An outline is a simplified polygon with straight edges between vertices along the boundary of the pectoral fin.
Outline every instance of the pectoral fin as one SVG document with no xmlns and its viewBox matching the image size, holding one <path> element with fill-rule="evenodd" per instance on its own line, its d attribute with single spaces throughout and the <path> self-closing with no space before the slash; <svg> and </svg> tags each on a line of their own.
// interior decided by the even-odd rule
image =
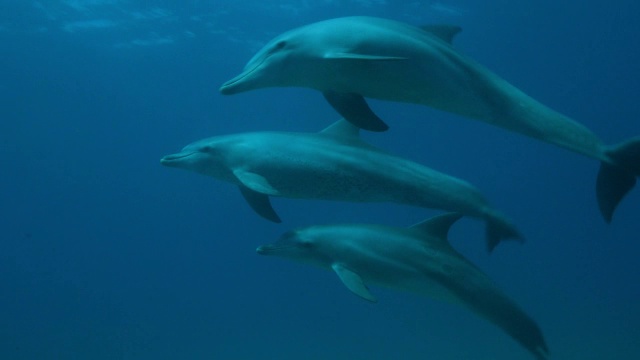
<svg viewBox="0 0 640 360">
<path fill-rule="evenodd" d="M 356 273 L 350 270 L 339 264 L 333 264 L 332 267 L 343 283 L 347 288 L 355 294 L 362 298 L 371 302 L 377 302 L 377 300 L 370 292 L 360 276 Z"/>
<path fill-rule="evenodd" d="M 272 207 L 268 195 L 256 192 L 247 187 L 243 185 L 239 185 L 239 188 L 243 196 L 247 202 L 255 212 L 264 218 L 273 222 L 280 223 L 282 222 L 278 215 Z"/>
<path fill-rule="evenodd" d="M 271 185 L 264 177 L 258 174 L 251 172 L 243 170 L 236 170 L 232 172 L 236 177 L 243 185 L 252 190 L 259 193 L 269 195 L 279 195 L 279 192 L 274 188 Z"/>
<path fill-rule="evenodd" d="M 365 100 L 361 95 L 354 93 L 344 93 L 332 91 L 325 91 L 323 94 L 325 98 L 334 109 L 348 121 L 360 128 L 371 131 L 380 132 L 388 130 L 388 125 L 371 110 Z"/>
</svg>

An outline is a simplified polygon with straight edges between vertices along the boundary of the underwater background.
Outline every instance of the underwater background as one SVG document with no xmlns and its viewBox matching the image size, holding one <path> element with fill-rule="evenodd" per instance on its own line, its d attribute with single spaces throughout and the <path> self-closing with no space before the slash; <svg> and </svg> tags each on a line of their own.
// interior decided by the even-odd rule
<svg viewBox="0 0 640 360">
<path fill-rule="evenodd" d="M 346 0 L 256 1 L 0 0 L 0 137 L 1 165 L 0 214 L 0 359 L 532 359 L 531 355 L 499 329 L 461 307 L 418 296 L 372 287 L 380 302 L 371 305 L 349 292 L 332 272 L 255 254 L 256 246 L 272 242 L 289 229 L 313 224 L 367 222 L 406 227 L 441 212 L 387 204 L 357 204 L 273 198 L 272 203 L 284 221 L 275 225 L 254 214 L 235 186 L 193 173 L 161 167 L 159 159 L 193 141 L 215 135 L 262 130 L 316 132 L 339 118 L 318 92 L 302 88 L 258 90 L 229 97 L 218 94 L 219 85 L 234 76 L 264 43 L 286 30 L 322 19 L 352 15 L 380 16 L 414 24 L 445 23 L 463 26 L 454 46 L 538 100 L 589 127 L 607 143 L 612 144 L 640 134 L 640 21 L 640 2 L 628 0 L 574 2 L 545 0 L 439 1 Z M 362 133 L 365 141 L 476 185 L 495 207 L 510 217 L 527 238 L 525 243 L 506 242 L 489 255 L 484 246 L 484 224 L 467 217 L 452 227 L 451 244 L 495 280 L 541 327 L 554 359 L 640 359 L 640 190 L 636 188 L 621 202 L 610 225 L 601 218 L 594 195 L 598 161 L 485 124 L 421 106 L 370 100 L 371 107 L 392 127 L 387 133 Z"/>
</svg>

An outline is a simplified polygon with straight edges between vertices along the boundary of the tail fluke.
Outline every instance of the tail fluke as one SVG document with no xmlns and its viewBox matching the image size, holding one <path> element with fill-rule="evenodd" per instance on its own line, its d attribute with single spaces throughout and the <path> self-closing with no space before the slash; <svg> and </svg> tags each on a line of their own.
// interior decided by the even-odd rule
<svg viewBox="0 0 640 360">
<path fill-rule="evenodd" d="M 487 249 L 490 253 L 501 241 L 508 240 L 516 240 L 520 242 L 524 242 L 524 238 L 517 228 L 510 221 L 500 214 L 493 213 L 486 217 L 486 233 Z"/>
<path fill-rule="evenodd" d="M 615 165 L 612 165 L 602 162 L 597 179 L 596 189 L 598 204 L 602 215 L 607 223 L 611 222 L 613 214 L 618 204 L 624 197 L 634 186 L 636 182 L 635 176 L 625 169 Z"/>
<path fill-rule="evenodd" d="M 636 177 L 640 176 L 640 137 L 637 137 L 620 144 L 612 147 L 605 152 L 612 162 L 602 162 L 597 178 L 596 189 L 597 199 L 601 213 L 607 223 L 611 222 L 614 211 L 620 202 L 624 197 L 634 186 L 636 182 Z"/>
</svg>

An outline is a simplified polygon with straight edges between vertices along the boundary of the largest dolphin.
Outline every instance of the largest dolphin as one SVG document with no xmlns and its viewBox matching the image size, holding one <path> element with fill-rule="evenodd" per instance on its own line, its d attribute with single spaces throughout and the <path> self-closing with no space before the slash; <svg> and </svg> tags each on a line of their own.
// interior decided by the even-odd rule
<svg viewBox="0 0 640 360">
<path fill-rule="evenodd" d="M 486 220 L 487 246 L 490 252 L 502 239 L 521 239 L 519 232 L 506 217 L 492 208 L 476 188 L 464 181 L 401 158 L 386 153 L 366 143 L 359 138 L 359 129 L 348 122 L 340 120 L 319 133 L 301 133 L 267 132 L 246 133 L 208 138 L 188 145 L 179 153 L 161 158 L 162 165 L 190 170 L 238 185 L 246 200 L 259 215 L 276 222 L 281 220 L 270 205 L 269 196 L 361 202 L 393 202 L 403 204 L 458 212 Z"/>
<path fill-rule="evenodd" d="M 356 224 L 311 226 L 286 233 L 275 243 L 261 246 L 257 250 L 258 254 L 283 257 L 335 271 L 346 287 L 357 295 L 369 301 L 377 301 L 368 289 L 367 283 L 446 300 L 463 306 L 498 326 L 533 354 L 539 360 L 546 359 L 548 349 L 541 331 L 534 321 L 511 300 L 479 269 L 453 249 L 447 240 L 448 229 L 461 216 L 457 214 L 444 214 L 408 228 L 397 228 L 378 225 Z"/>
<path fill-rule="evenodd" d="M 372 112 L 365 101 L 365 97 L 425 105 L 479 120 L 559 146 L 601 161 L 596 188 L 599 207 L 604 218 L 609 223 L 617 205 L 634 185 L 640 173 L 640 138 L 635 138 L 615 146 L 607 146 L 593 133 L 582 125 L 540 103 L 474 61 L 458 53 L 451 45 L 451 40 L 461 28 L 453 26 L 432 26 L 420 28 L 392 20 L 361 16 L 332 19 L 315 23 L 289 31 L 273 39 L 250 60 L 241 74 L 223 84 L 220 90 L 222 94 L 232 94 L 265 87 L 306 87 L 321 91 L 329 102 L 341 115 L 361 128 L 376 131 L 387 130 L 387 125 Z"/>
</svg>

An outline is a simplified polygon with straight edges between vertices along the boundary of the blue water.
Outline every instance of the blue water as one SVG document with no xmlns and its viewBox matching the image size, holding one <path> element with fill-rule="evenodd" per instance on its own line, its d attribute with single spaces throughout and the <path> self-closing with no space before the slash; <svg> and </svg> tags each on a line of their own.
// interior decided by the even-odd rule
<svg viewBox="0 0 640 360">
<path fill-rule="evenodd" d="M 201 137 L 245 131 L 266 130 L 318 131 L 338 118 L 318 92 L 304 89 L 264 89 L 232 96 L 219 95 L 218 86 L 237 74 L 260 46 L 282 31 L 322 19 L 355 14 L 381 16 L 416 24 L 451 23 L 464 27 L 454 46 L 546 104 L 588 126 L 609 144 L 640 134 L 640 46 L 640 3 L 632 0 L 575 2 L 539 1 L 330 1 L 246 1 L 4 0 L 0 2 L 0 136 L 2 183 L 0 205 L 0 359 L 532 359 L 531 355 L 495 327 L 462 308 L 412 295 L 372 287 L 380 302 L 371 305 L 347 291 L 334 274 L 276 258 L 257 256 L 255 248 L 298 226 L 337 222 L 370 222 L 406 227 L 439 212 L 385 204 L 351 204 L 273 198 L 273 205 L 285 222 L 273 225 L 253 213 L 234 186 L 210 178 L 161 166 L 158 159 Z M 542 328 L 554 359 L 640 359 L 640 238 L 640 189 L 634 189 L 620 205 L 610 226 L 601 219 L 595 199 L 597 161 L 484 124 L 419 106 L 370 101 L 376 112 L 392 126 L 388 133 L 362 135 L 369 143 L 474 183 L 499 210 L 509 215 L 528 239 L 525 244 L 507 243 L 490 255 L 484 251 L 483 223 L 465 218 L 452 228 L 451 244 L 493 278 Z"/>
</svg>

